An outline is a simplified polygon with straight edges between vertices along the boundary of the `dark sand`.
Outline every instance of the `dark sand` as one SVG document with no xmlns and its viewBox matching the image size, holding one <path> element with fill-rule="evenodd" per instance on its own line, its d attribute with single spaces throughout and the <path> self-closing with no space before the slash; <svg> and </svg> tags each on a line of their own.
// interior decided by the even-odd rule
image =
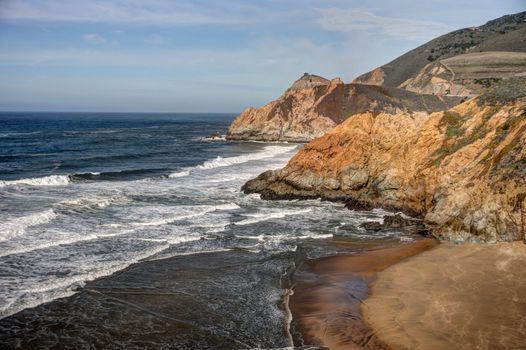
<svg viewBox="0 0 526 350">
<path fill-rule="evenodd" d="M 372 295 L 362 306 L 365 318 L 374 330 L 377 337 L 395 349 L 420 349 L 424 350 L 445 349 L 526 349 L 526 245 L 521 242 L 482 245 L 476 244 L 444 244 L 391 267 L 379 273 L 377 281 L 372 284 Z"/>
<path fill-rule="evenodd" d="M 415 242 L 391 247 L 377 249 L 369 252 L 352 255 L 341 255 L 307 261 L 293 274 L 293 289 L 294 293 L 290 298 L 289 304 L 293 319 L 291 323 L 291 330 L 295 345 L 315 345 L 328 347 L 333 350 L 342 349 L 357 349 L 364 348 L 383 349 L 387 348 L 384 342 L 377 337 L 363 320 L 361 309 L 362 304 L 369 294 L 369 284 L 373 282 L 378 272 L 404 259 L 415 255 L 436 246 L 438 242 L 432 239 L 422 239 Z"/>
</svg>

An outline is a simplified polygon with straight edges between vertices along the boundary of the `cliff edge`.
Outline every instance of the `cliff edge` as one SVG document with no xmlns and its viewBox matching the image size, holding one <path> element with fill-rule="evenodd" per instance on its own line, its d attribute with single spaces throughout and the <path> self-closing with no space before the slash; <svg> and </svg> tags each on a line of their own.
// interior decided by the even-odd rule
<svg viewBox="0 0 526 350">
<path fill-rule="evenodd" d="M 249 108 L 236 118 L 230 126 L 227 136 L 228 140 L 250 140 L 307 142 L 322 135 L 354 114 L 369 111 L 374 113 L 383 111 L 396 112 L 409 112 L 422 111 L 429 112 L 447 109 L 461 101 L 459 97 L 443 97 L 431 95 L 421 95 L 406 90 L 394 88 L 359 84 L 345 84 L 338 78 L 330 80 L 306 73 L 291 86 L 281 97 L 259 109 Z"/>
<path fill-rule="evenodd" d="M 432 113 L 384 111 L 377 113 L 366 111 L 354 115 L 329 132 L 306 145 L 282 170 L 266 172 L 245 184 L 243 190 L 247 193 L 260 193 L 265 199 L 320 198 L 346 201 L 351 208 L 381 207 L 399 210 L 421 217 L 436 237 L 456 240 L 507 241 L 523 239 L 525 234 L 526 208 L 526 78 L 513 78 L 501 82 L 486 93 L 445 111 Z"/>
</svg>

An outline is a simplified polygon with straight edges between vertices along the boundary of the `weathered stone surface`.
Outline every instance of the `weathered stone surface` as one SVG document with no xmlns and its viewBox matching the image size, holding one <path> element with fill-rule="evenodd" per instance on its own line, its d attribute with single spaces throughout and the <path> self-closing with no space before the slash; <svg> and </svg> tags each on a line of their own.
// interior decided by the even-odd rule
<svg viewBox="0 0 526 350">
<path fill-rule="evenodd" d="M 299 142 L 305 142 L 321 135 L 336 125 L 335 116 L 324 113 L 322 106 L 326 104 L 331 104 L 335 97 L 341 94 L 343 82 L 337 78 L 332 81 L 317 76 L 305 74 L 292 85 L 281 97 L 258 109 L 251 107 L 247 109 L 234 120 L 229 129 L 226 139 L 235 140 L 256 140 L 273 141 L 277 140 Z"/>
<path fill-rule="evenodd" d="M 356 114 L 321 137 L 305 145 L 284 169 L 265 173 L 244 185 L 244 191 L 261 193 L 263 198 L 308 198 L 319 197 L 331 200 L 344 200 L 353 208 L 381 207 L 400 210 L 420 217 L 428 228 L 432 228 L 435 236 L 455 240 L 505 241 L 523 239 L 526 225 L 526 99 L 522 90 L 519 98 L 500 100 L 487 95 L 472 99 L 447 111 L 432 113 L 419 112 L 377 113 L 366 112 Z"/>
<path fill-rule="evenodd" d="M 227 139 L 234 140 L 250 140 L 307 142 L 322 135 L 352 115 L 366 111 L 376 112 L 385 111 L 424 111 L 428 112 L 446 109 L 460 102 L 461 98 L 443 98 L 431 95 L 421 95 L 402 89 L 354 84 L 344 84 L 338 77 L 330 81 L 321 77 L 310 75 L 305 75 L 292 85 L 280 98 L 258 109 L 250 107 L 238 116 L 231 125 L 227 135 Z"/>
</svg>

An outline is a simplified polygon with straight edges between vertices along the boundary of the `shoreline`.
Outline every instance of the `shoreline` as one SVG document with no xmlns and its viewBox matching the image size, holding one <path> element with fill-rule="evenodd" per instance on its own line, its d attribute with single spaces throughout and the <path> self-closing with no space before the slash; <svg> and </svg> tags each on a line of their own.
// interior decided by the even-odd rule
<svg viewBox="0 0 526 350">
<path fill-rule="evenodd" d="M 388 349 L 387 345 L 375 335 L 373 331 L 365 322 L 361 309 L 362 302 L 370 296 L 369 287 L 379 272 L 405 259 L 416 255 L 432 248 L 440 244 L 437 240 L 429 238 L 423 238 L 414 242 L 394 246 L 382 246 L 372 250 L 353 254 L 346 254 L 330 256 L 306 261 L 295 270 L 292 276 L 292 287 L 293 293 L 289 298 L 289 307 L 293 317 L 290 327 L 290 331 L 293 337 L 295 346 L 310 345 L 326 347 L 333 349 L 348 349 L 357 348 Z"/>
</svg>

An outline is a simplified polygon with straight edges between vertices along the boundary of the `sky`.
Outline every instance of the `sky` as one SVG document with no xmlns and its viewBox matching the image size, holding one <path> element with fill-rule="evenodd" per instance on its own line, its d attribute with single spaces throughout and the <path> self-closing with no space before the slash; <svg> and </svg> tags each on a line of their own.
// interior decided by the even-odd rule
<svg viewBox="0 0 526 350">
<path fill-rule="evenodd" d="M 321 75 L 327 78 L 341 77 L 347 83 L 355 77 L 385 63 L 439 35 L 465 27 L 477 26 L 497 17 L 526 10 L 526 0 L 369 0 L 142 0 L 0 0 L 0 111 L 85 111 L 118 112 L 216 112 L 237 113 L 250 106 L 259 107 L 276 98 L 305 72 Z"/>
</svg>

